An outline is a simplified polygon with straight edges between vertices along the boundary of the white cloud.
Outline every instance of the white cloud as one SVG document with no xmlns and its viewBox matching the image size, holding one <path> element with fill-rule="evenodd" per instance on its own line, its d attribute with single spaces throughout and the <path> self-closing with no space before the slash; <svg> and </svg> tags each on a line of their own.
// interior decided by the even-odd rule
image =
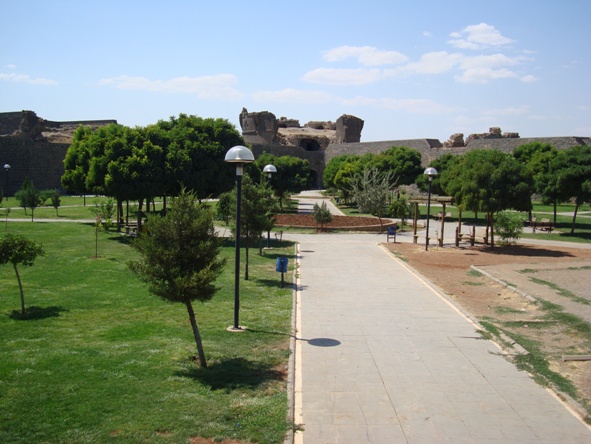
<svg viewBox="0 0 591 444">
<path fill-rule="evenodd" d="M 503 54 L 494 54 L 492 55 L 484 55 L 468 57 L 464 58 L 461 65 L 463 69 L 488 68 L 494 68 L 504 66 L 513 66 L 519 64 L 519 61 L 513 58 L 511 58 Z"/>
<path fill-rule="evenodd" d="M 264 102 L 286 102 L 297 103 L 318 104 L 331 102 L 333 99 L 330 94 L 320 91 L 288 89 L 290 88 L 277 91 L 261 91 L 257 92 L 252 95 L 254 100 Z"/>
<path fill-rule="evenodd" d="M 501 33 L 492 26 L 485 23 L 479 23 L 481 24 L 468 26 L 459 32 L 456 32 L 449 34 L 452 39 L 447 42 L 455 47 L 463 49 L 482 49 L 503 46 L 511 43 L 514 41 L 501 35 Z"/>
<path fill-rule="evenodd" d="M 365 66 L 377 66 L 403 63 L 407 61 L 408 57 L 401 53 L 396 51 L 386 51 L 380 50 L 374 47 L 366 46 L 361 47 L 349 46 L 341 46 L 325 52 L 323 58 L 329 62 L 334 62 L 344 60 L 350 58 L 356 58 L 358 62 Z"/>
<path fill-rule="evenodd" d="M 525 83 L 529 83 L 534 82 L 539 80 L 538 78 L 532 75 L 525 75 L 521 77 L 520 80 Z"/>
<path fill-rule="evenodd" d="M 424 54 L 419 61 L 410 63 L 401 67 L 388 70 L 385 71 L 385 75 L 390 76 L 401 73 L 416 74 L 438 74 L 449 71 L 456 65 L 464 60 L 464 56 L 458 53 L 450 54 L 444 51 L 437 52 L 432 52 Z"/>
<path fill-rule="evenodd" d="M 308 72 L 304 75 L 302 79 L 307 82 L 313 83 L 339 85 L 363 85 L 375 82 L 381 78 L 383 73 L 378 69 L 368 69 L 364 68 L 350 69 L 341 69 L 319 68 Z"/>
<path fill-rule="evenodd" d="M 40 77 L 36 78 L 32 78 L 31 76 L 24 74 L 4 73 L 0 73 L 0 80 L 9 81 L 17 83 L 22 83 L 42 85 L 57 85 L 58 83 L 57 81 Z"/>
<path fill-rule="evenodd" d="M 233 86 L 238 82 L 236 76 L 229 74 L 219 74 L 219 75 L 195 77 L 179 77 L 166 80 L 151 80 L 145 77 L 119 76 L 111 78 L 103 79 L 99 82 L 100 85 L 113 86 L 118 89 L 139 90 L 154 92 L 181 93 L 195 94 L 201 99 L 211 99 L 234 100 L 241 98 L 242 94 Z"/>
<path fill-rule="evenodd" d="M 515 71 L 505 68 L 507 66 L 514 66 L 520 64 L 521 60 L 518 58 L 512 58 L 502 54 L 495 54 L 491 55 L 483 55 L 464 58 L 460 65 L 463 74 L 455 77 L 457 81 L 463 83 L 487 83 L 488 81 L 507 78 L 519 78 L 524 82 L 530 82 L 536 80 L 534 76 L 528 75 L 521 76 Z"/>
<path fill-rule="evenodd" d="M 448 113 L 454 110 L 450 107 L 428 99 L 416 99 L 372 98 L 359 96 L 352 99 L 346 99 L 342 101 L 342 105 L 353 106 L 365 106 L 377 108 L 401 111 L 420 114 L 439 114 Z"/>
<path fill-rule="evenodd" d="M 13 64 L 9 64 L 5 66 L 7 67 L 5 68 L 12 69 L 10 70 L 15 69 L 17 68 L 17 66 Z"/>
<path fill-rule="evenodd" d="M 491 80 L 494 80 L 510 78 L 514 78 L 518 76 L 515 72 L 504 68 L 500 69 L 495 69 L 484 67 L 482 68 L 473 68 L 467 69 L 460 75 L 455 77 L 458 82 L 463 83 L 486 83 Z"/>
</svg>

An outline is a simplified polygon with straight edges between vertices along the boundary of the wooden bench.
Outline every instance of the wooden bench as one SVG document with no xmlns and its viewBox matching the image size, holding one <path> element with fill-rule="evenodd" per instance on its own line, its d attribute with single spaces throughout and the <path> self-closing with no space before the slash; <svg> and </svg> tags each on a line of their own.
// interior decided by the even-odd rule
<svg viewBox="0 0 591 444">
<path fill-rule="evenodd" d="M 474 227 L 476 226 L 468 227 L 464 226 L 464 228 L 468 228 L 470 231 L 467 233 L 460 233 L 456 227 L 456 246 L 459 246 L 459 243 L 465 239 L 469 241 L 473 247 L 477 238 L 480 243 L 480 239 L 482 239 L 482 243 L 487 243 L 486 234 L 486 229 L 481 227 Z"/>
<path fill-rule="evenodd" d="M 447 219 L 451 217 L 451 212 L 449 212 L 443 213 L 441 212 L 434 215 L 434 217 L 436 220 L 440 220 L 443 218 Z"/>
<path fill-rule="evenodd" d="M 531 220 L 532 231 L 535 233 L 537 229 L 551 233 L 554 228 L 555 228 L 555 224 L 548 219 L 548 218 L 544 218 L 540 220 L 542 221 Z"/>
</svg>

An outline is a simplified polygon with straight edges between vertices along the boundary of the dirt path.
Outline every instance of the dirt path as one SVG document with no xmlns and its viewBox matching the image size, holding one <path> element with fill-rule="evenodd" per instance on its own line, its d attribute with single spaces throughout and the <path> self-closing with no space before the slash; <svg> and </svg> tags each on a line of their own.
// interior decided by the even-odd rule
<svg viewBox="0 0 591 444">
<path fill-rule="evenodd" d="M 384 244 L 395 254 L 440 288 L 468 313 L 481 322 L 492 323 L 511 337 L 520 340 L 526 348 L 539 348 L 546 356 L 551 370 L 570 380 L 576 388 L 581 403 L 591 406 L 591 361 L 563 361 L 563 355 L 591 355 L 591 340 L 577 333 L 564 321 L 548 320 L 547 301 L 563 308 L 565 313 L 573 314 L 591 323 L 591 250 L 586 249 L 526 246 L 496 247 L 493 252 L 489 247 L 445 248 L 432 247 L 427 253 L 421 245 L 404 243 Z M 472 269 L 472 265 L 501 281 L 517 288 L 519 292 L 513 290 Z M 523 294 L 531 295 L 535 301 L 526 298 Z"/>
</svg>

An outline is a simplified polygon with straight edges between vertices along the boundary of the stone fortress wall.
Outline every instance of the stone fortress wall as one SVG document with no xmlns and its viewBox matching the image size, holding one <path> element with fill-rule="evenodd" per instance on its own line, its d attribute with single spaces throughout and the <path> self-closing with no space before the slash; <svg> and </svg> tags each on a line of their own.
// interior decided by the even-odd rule
<svg viewBox="0 0 591 444">
<path fill-rule="evenodd" d="M 27 178 L 31 179 L 36 187 L 41 190 L 54 188 L 61 189 L 61 178 L 64 172 L 64 166 L 63 162 L 72 140 L 72 133 L 81 125 L 95 128 L 118 122 L 114 120 L 73 121 L 63 122 L 48 121 L 40 118 L 32 111 L 0 113 L 0 185 L 3 189 L 5 195 L 12 195 L 21 188 L 23 181 Z M 9 164 L 10 168 L 7 172 L 3 166 Z"/>
<path fill-rule="evenodd" d="M 423 166 L 427 165 L 434 159 L 446 153 L 461 154 L 471 149 L 499 149 L 509 153 L 520 145 L 536 141 L 551 144 L 560 150 L 577 145 L 591 145 L 590 137 L 564 137 L 520 138 L 518 133 L 501 133 L 500 128 L 491 128 L 488 133 L 469 135 L 465 142 L 463 134 L 454 134 L 445 142 L 429 138 L 367 142 L 360 142 L 364 121 L 352 115 L 343 115 L 335 121 L 312 121 L 302 125 L 298 120 L 282 117 L 278 119 L 270 112 L 249 112 L 244 108 L 239 116 L 242 133 L 246 143 L 250 145 L 256 157 L 265 151 L 277 156 L 288 155 L 309 160 L 315 187 L 321 188 L 323 173 L 326 165 L 332 158 L 345 154 L 380 153 L 394 146 L 405 146 L 421 152 Z M 61 177 L 64 172 L 63 161 L 75 130 L 80 125 L 96 128 L 118 122 L 113 120 L 55 122 L 41 119 L 32 111 L 0 112 L 0 184 L 7 195 L 13 195 L 21 186 L 25 178 L 30 178 L 39 189 L 61 188 Z M 7 173 L 3 167 L 6 163 L 12 166 Z"/>
<path fill-rule="evenodd" d="M 267 111 L 250 113 L 244 108 L 240 116 L 244 140 L 252 147 L 255 157 L 264 151 L 276 155 L 290 155 L 308 160 L 315 179 L 315 186 L 321 188 L 324 169 L 327 163 L 335 157 L 346 154 L 355 154 L 362 155 L 368 153 L 378 154 L 394 146 L 404 146 L 420 151 L 422 159 L 422 163 L 425 167 L 433 160 L 444 154 L 462 154 L 471 149 L 498 149 L 509 153 L 522 144 L 533 142 L 550 143 L 558 149 L 563 149 L 578 145 L 591 145 L 590 137 L 555 137 L 521 138 L 517 132 L 503 133 L 499 127 L 490 128 L 488 133 L 472 134 L 464 141 L 464 135 L 460 133 L 454 134 L 446 141 L 442 143 L 437 139 L 428 138 L 366 142 L 360 142 L 363 120 L 351 115 L 343 115 L 335 122 L 310 122 L 301 126 L 297 120 L 284 117 L 277 119 L 274 114 Z"/>
</svg>

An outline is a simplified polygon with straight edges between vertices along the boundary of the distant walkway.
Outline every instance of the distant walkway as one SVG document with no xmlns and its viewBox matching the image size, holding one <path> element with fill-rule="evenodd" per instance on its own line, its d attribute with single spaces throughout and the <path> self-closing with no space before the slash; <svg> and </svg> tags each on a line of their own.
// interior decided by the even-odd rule
<svg viewBox="0 0 591 444">
<path fill-rule="evenodd" d="M 333 204 L 330 198 L 323 196 L 320 191 L 314 190 L 309 191 L 304 191 L 297 195 L 292 197 L 298 201 L 298 213 L 312 213 L 315 204 L 321 205 L 325 202 L 332 215 L 344 215 L 344 213 Z"/>
</svg>

